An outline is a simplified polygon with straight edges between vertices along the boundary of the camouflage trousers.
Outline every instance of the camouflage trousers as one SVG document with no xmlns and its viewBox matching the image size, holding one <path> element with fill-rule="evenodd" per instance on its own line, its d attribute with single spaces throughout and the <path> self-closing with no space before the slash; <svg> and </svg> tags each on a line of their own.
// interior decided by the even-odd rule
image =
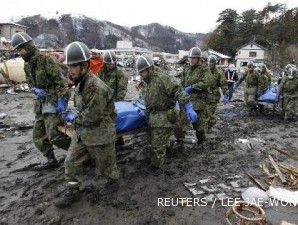
<svg viewBox="0 0 298 225">
<path fill-rule="evenodd" d="M 80 177 L 83 173 L 86 162 L 95 161 L 96 168 L 100 170 L 101 174 L 109 180 L 119 180 L 119 172 L 116 164 L 116 160 L 115 143 L 93 146 L 86 146 L 77 135 L 74 135 L 65 161 L 65 177 L 66 181 L 70 182 L 72 181 L 77 182 L 81 182 Z"/>
<path fill-rule="evenodd" d="M 208 114 L 207 125 L 207 129 L 211 129 L 216 123 L 216 118 L 215 113 L 217 108 L 218 102 L 210 102 L 208 106 Z"/>
<path fill-rule="evenodd" d="M 195 129 L 197 139 L 200 144 L 204 139 L 205 141 L 205 134 L 207 129 L 208 123 L 208 111 L 206 107 L 204 110 L 195 110 L 198 115 L 198 120 L 196 123 L 192 124 L 194 131 Z M 185 138 L 186 132 L 189 127 L 189 122 L 186 116 L 184 111 L 181 111 L 180 117 L 178 122 L 175 124 L 174 128 L 174 134 L 177 140 L 182 140 Z"/>
<path fill-rule="evenodd" d="M 257 104 L 256 98 L 256 94 L 252 94 L 244 93 L 244 97 L 245 103 L 247 107 L 250 110 L 248 111 L 252 111 L 256 110 Z"/>
<path fill-rule="evenodd" d="M 207 129 L 208 121 L 208 113 L 207 109 L 205 109 L 200 111 L 195 110 L 196 112 L 199 116 L 199 120 L 195 123 L 193 125 L 194 130 L 196 131 L 196 136 L 199 144 L 205 140 L 205 134 Z"/>
<path fill-rule="evenodd" d="M 33 130 L 33 141 L 37 149 L 44 155 L 46 155 L 53 150 L 53 145 L 65 150 L 68 150 L 71 140 L 67 135 L 63 133 L 58 130 L 58 126 L 63 124 L 62 118 L 60 115 L 56 114 L 36 114 L 35 116 L 35 120 Z"/>
<path fill-rule="evenodd" d="M 284 118 L 285 120 L 290 119 L 292 119 L 295 115 L 297 111 L 297 109 L 298 97 L 291 97 L 286 96 L 283 101 L 283 107 L 282 111 L 283 109 Z"/>
<path fill-rule="evenodd" d="M 165 159 L 166 152 L 168 145 L 169 139 L 172 133 L 173 133 L 173 129 L 170 127 L 158 127 L 154 128 L 150 128 L 151 145 L 151 162 L 152 166 L 159 168 L 163 166 Z"/>
</svg>

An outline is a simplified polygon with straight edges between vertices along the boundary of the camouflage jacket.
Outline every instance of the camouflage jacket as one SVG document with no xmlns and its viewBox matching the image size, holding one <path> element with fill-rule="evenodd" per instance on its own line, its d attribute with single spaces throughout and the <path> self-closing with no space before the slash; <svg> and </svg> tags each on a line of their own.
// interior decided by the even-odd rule
<svg viewBox="0 0 298 225">
<path fill-rule="evenodd" d="M 228 87 L 226 78 L 224 74 L 220 72 L 216 67 L 214 70 L 210 70 L 209 68 L 209 74 L 210 78 L 207 79 L 209 83 L 210 89 L 208 97 L 208 102 L 214 103 L 212 102 L 218 102 L 220 98 L 220 93 L 219 88 L 221 88 L 223 93 L 224 93 L 227 91 Z"/>
<path fill-rule="evenodd" d="M 189 85 L 191 85 L 193 90 L 192 91 L 190 95 L 190 101 L 191 101 L 193 105 L 195 110 L 204 111 L 205 111 L 206 107 L 206 102 L 209 90 L 209 86 L 210 84 L 207 79 L 208 79 L 208 67 L 205 65 L 201 64 L 197 64 L 197 65 L 187 67 L 183 72 L 181 78 L 181 83 L 183 88 L 184 88 Z"/>
<path fill-rule="evenodd" d="M 36 49 L 35 49 L 33 54 L 29 61 L 25 63 L 24 68 L 27 82 L 30 87 L 37 87 L 45 90 L 47 94 L 46 99 L 44 103 L 55 105 L 58 97 L 63 97 L 68 99 L 70 96 L 70 91 L 66 86 L 62 77 L 62 72 L 58 63 L 57 63 L 49 56 L 42 54 Z M 41 106 L 42 102 L 35 100 L 35 112 L 40 114 Z"/>
<path fill-rule="evenodd" d="M 149 123 L 151 127 L 171 127 L 174 120 L 176 120 L 178 115 L 176 109 L 175 110 L 176 101 L 179 101 L 179 103 L 183 104 L 187 102 L 189 97 L 187 95 L 178 83 L 170 77 L 164 74 L 155 71 L 151 76 L 148 81 L 144 82 L 144 86 L 142 92 L 145 103 L 149 117 Z"/>
<path fill-rule="evenodd" d="M 298 97 L 298 78 L 296 75 L 293 79 L 289 79 L 289 77 L 288 76 L 284 76 L 280 84 L 279 85 L 279 94 L 281 94 L 285 97 Z"/>
<path fill-rule="evenodd" d="M 103 81 L 99 79 L 94 75 L 87 73 L 78 84 L 75 89 L 74 100 L 74 105 L 76 108 L 78 114 L 75 121 L 76 132 L 81 139 L 84 144 L 88 146 L 102 145 L 104 144 L 113 143 L 115 139 L 115 129 L 113 117 L 114 111 L 114 104 L 112 100 L 112 91 Z"/>
<path fill-rule="evenodd" d="M 112 89 L 113 93 L 113 101 L 119 101 L 123 100 L 126 94 L 128 82 L 128 79 L 126 75 L 124 74 L 122 70 L 116 67 L 113 71 L 109 71 L 105 65 L 97 75 L 100 79 L 101 79 Z"/>
<path fill-rule="evenodd" d="M 259 80 L 258 85 L 258 90 L 260 91 L 264 91 L 270 86 L 271 82 L 271 77 L 269 73 L 268 72 L 262 73 L 262 71 L 259 75 L 258 80 Z"/>
<path fill-rule="evenodd" d="M 237 83 L 237 85 L 240 85 L 245 79 L 245 88 L 244 92 L 248 94 L 255 95 L 256 95 L 258 89 L 259 81 L 259 72 L 256 70 L 255 70 L 251 72 L 250 73 L 248 69 L 247 71 L 245 71 L 243 75 L 239 80 Z"/>
</svg>

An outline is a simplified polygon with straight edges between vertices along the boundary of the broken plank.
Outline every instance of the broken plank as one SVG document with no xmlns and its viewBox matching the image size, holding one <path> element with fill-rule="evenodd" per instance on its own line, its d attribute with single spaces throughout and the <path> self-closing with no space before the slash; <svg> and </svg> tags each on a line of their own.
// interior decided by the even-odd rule
<svg viewBox="0 0 298 225">
<path fill-rule="evenodd" d="M 279 149 L 275 146 L 273 146 L 273 149 L 289 157 L 290 158 L 295 159 L 293 160 L 298 160 L 298 156 L 297 155 L 293 155 L 286 150 Z"/>
<path fill-rule="evenodd" d="M 293 173 L 298 176 L 298 170 L 292 167 L 286 167 L 285 165 L 278 163 L 278 166 L 283 169 L 289 172 L 289 173 Z"/>
<path fill-rule="evenodd" d="M 254 178 L 252 174 L 248 172 L 246 172 L 246 173 L 250 179 L 262 189 L 262 190 L 267 191 L 268 187 L 267 189 L 260 181 L 255 178 Z"/>
<path fill-rule="evenodd" d="M 270 161 L 276 172 L 283 184 L 286 184 L 287 182 L 284 176 L 281 172 L 277 164 L 274 160 L 270 154 L 268 157 Z"/>
</svg>

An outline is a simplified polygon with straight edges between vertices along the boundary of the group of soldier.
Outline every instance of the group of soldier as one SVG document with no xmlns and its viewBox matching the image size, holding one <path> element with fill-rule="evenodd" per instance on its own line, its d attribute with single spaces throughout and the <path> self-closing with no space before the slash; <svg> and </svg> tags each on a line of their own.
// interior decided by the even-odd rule
<svg viewBox="0 0 298 225">
<path fill-rule="evenodd" d="M 68 151 L 65 161 L 65 172 L 66 186 L 59 199 L 54 203 L 58 207 L 66 207 L 78 200 L 82 189 L 82 168 L 94 161 L 96 166 L 107 179 L 105 186 L 99 190 L 100 194 L 111 193 L 119 188 L 119 170 L 116 163 L 115 141 L 123 142 L 120 137 L 116 138 L 115 123 L 116 117 L 114 103 L 124 99 L 126 92 L 128 80 L 125 74 L 117 66 L 115 53 L 111 51 L 106 51 L 103 56 L 105 64 L 104 68 L 96 75 L 91 74 L 90 69 L 91 51 L 83 42 L 72 42 L 65 48 L 64 55 L 65 59 L 64 63 L 68 66 L 69 77 L 75 85 L 74 96 L 74 104 L 75 110 L 68 110 L 67 106 L 71 94 L 61 75 L 61 71 L 58 63 L 48 55 L 40 53 L 28 34 L 21 32 L 15 34 L 12 39 L 12 46 L 25 62 L 25 69 L 27 81 L 36 97 L 34 103 L 35 121 L 33 131 L 33 140 L 36 147 L 46 158 L 47 162 L 35 168 L 41 170 L 58 167 L 58 162 L 54 153 L 54 146 Z M 264 92 L 270 84 L 270 78 L 264 65 L 260 73 L 255 70 L 252 63 L 248 63 L 248 70 L 238 81 L 234 75 L 230 76 L 231 71 L 224 74 L 219 71 L 216 66 L 217 60 L 215 56 L 210 56 L 206 65 L 201 59 L 201 50 L 197 47 L 193 47 L 189 52 L 189 65 L 183 71 L 181 75 L 181 82 L 177 82 L 160 69 L 155 67 L 151 57 L 146 55 L 140 56 L 136 62 L 136 68 L 142 79 L 141 95 L 146 105 L 151 142 L 151 166 L 152 172 L 162 171 L 170 137 L 173 133 L 177 140 L 178 145 L 182 143 L 190 124 L 195 131 L 198 143 L 203 142 L 206 134 L 216 122 L 215 111 L 221 96 L 220 88 L 228 100 L 232 99 L 232 94 L 236 87 L 245 79 L 246 85 L 244 93 L 246 104 L 251 111 L 258 110 L 256 96 Z M 298 89 L 298 81 L 295 68 L 291 67 L 291 76 L 284 77 L 281 83 L 280 94 L 282 94 L 287 105 L 296 104 L 298 97 L 290 97 L 289 93 Z M 74 134 L 71 138 L 58 130 L 58 126 L 65 122 L 73 125 L 75 130 Z"/>
</svg>

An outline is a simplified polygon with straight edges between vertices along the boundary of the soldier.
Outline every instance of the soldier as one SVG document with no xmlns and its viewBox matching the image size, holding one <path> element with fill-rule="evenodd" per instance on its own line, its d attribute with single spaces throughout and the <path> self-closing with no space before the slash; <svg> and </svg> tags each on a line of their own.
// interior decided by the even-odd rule
<svg viewBox="0 0 298 225">
<path fill-rule="evenodd" d="M 208 106 L 208 129 L 210 129 L 216 122 L 215 112 L 217 107 L 217 105 L 220 99 L 220 92 L 219 88 L 221 88 L 223 93 L 227 91 L 228 87 L 226 78 L 225 77 L 216 67 L 216 65 L 217 61 L 215 56 L 210 56 L 208 60 L 209 64 L 210 78 L 208 79 L 210 83 L 209 85 L 210 87 L 209 93 L 207 98 Z"/>
<path fill-rule="evenodd" d="M 104 81 L 111 89 L 113 93 L 113 101 L 115 102 L 124 100 L 126 94 L 128 82 L 128 79 L 121 69 L 118 68 L 116 64 L 116 56 L 114 52 L 109 50 L 104 53 L 103 60 L 105 64 L 104 66 L 97 75 L 100 79 Z M 124 141 L 122 136 L 118 136 L 117 138 L 116 145 L 124 145 Z"/>
<path fill-rule="evenodd" d="M 121 69 L 118 68 L 116 64 L 116 56 L 114 52 L 109 50 L 104 53 L 103 60 L 105 64 L 104 66 L 97 75 L 100 79 L 101 79 L 112 89 L 113 93 L 113 100 L 114 102 L 119 101 L 123 101 L 125 97 L 127 89 L 128 81 L 128 79 Z"/>
<path fill-rule="evenodd" d="M 112 98 L 113 94 L 111 89 L 101 80 L 89 72 L 90 68 L 90 63 L 91 53 L 89 49 L 84 43 L 78 42 L 73 42 L 65 48 L 65 62 L 69 67 L 69 73 L 71 78 L 75 84 L 74 104 L 76 108 L 76 112 L 70 111 L 66 114 L 65 119 L 68 123 L 74 123 L 75 129 L 75 134 L 72 140 L 65 163 L 65 178 L 68 183 L 65 191 L 55 205 L 61 208 L 68 206 L 79 199 L 79 189 L 82 183 L 79 176 L 82 172 L 82 163 L 87 155 L 94 160 L 102 175 L 108 179 L 102 193 L 115 191 L 118 187 L 119 172 L 116 164 L 115 141 L 116 134 L 113 117 L 114 110 L 114 106 Z"/>
<path fill-rule="evenodd" d="M 69 137 L 58 130 L 58 125 L 63 124 L 62 116 L 60 114 L 66 109 L 68 100 L 70 94 L 64 83 L 59 65 L 49 56 L 40 53 L 34 44 L 31 37 L 27 34 L 23 32 L 13 34 L 12 41 L 12 46 L 25 61 L 24 69 L 26 74 L 26 79 L 33 92 L 37 96 L 34 100 L 34 107 L 35 119 L 33 131 L 33 141 L 37 149 L 46 157 L 47 161 L 46 163 L 36 167 L 37 170 L 46 169 L 59 166 L 53 150 L 53 145 L 66 150 L 68 149 L 71 141 Z"/>
<path fill-rule="evenodd" d="M 181 78 L 181 83 L 184 88 L 185 86 L 185 92 L 190 95 L 190 100 L 193 104 L 194 109 L 200 117 L 200 118 L 197 122 L 193 124 L 193 128 L 195 129 L 197 138 L 199 143 L 203 142 L 205 138 L 205 133 L 207 126 L 208 111 L 207 106 L 207 98 L 209 89 L 207 80 L 206 79 L 208 72 L 208 67 L 200 61 L 201 55 L 201 50 L 197 47 L 193 47 L 189 52 L 189 56 L 190 66 L 183 71 Z"/>
<path fill-rule="evenodd" d="M 195 123 L 197 119 L 197 115 L 192 108 L 192 104 L 188 100 L 187 94 L 183 90 L 178 83 L 173 80 L 168 76 L 156 71 L 153 65 L 153 62 L 151 58 L 147 56 L 140 56 L 137 61 L 137 70 L 144 82 L 144 86 L 142 91 L 149 118 L 150 131 L 151 137 L 151 164 L 153 170 L 162 168 L 166 151 L 166 147 L 173 130 L 173 124 L 178 120 L 178 113 L 175 108 L 177 99 L 181 105 L 185 110 L 189 119 Z"/>
<path fill-rule="evenodd" d="M 280 84 L 283 78 L 283 77 L 288 76 L 288 74 L 289 68 L 294 67 L 296 66 L 292 64 L 287 64 L 284 69 L 284 70 L 280 75 L 278 79 L 278 86 Z"/>
<path fill-rule="evenodd" d="M 277 97 L 278 99 L 281 95 L 284 97 L 283 102 L 283 109 L 284 119 L 289 121 L 294 119 L 294 116 L 297 109 L 298 95 L 298 79 L 297 70 L 295 67 L 291 66 L 292 67 L 288 67 L 287 76 L 284 76 L 279 86 Z"/>
<path fill-rule="evenodd" d="M 259 79 L 258 92 L 258 96 L 259 96 L 265 93 L 269 86 L 270 86 L 271 82 L 271 77 L 267 70 L 267 68 L 265 64 L 263 62 L 261 65 L 261 71 L 259 75 Z"/>
<path fill-rule="evenodd" d="M 244 97 L 245 103 L 248 108 L 251 115 L 255 115 L 257 112 L 257 93 L 259 82 L 259 76 L 258 72 L 254 69 L 254 63 L 251 61 L 249 61 L 247 65 L 248 67 L 248 69 L 239 80 L 236 84 L 235 87 L 236 88 L 245 80 L 246 85 L 245 86 L 244 93 Z"/>
</svg>

